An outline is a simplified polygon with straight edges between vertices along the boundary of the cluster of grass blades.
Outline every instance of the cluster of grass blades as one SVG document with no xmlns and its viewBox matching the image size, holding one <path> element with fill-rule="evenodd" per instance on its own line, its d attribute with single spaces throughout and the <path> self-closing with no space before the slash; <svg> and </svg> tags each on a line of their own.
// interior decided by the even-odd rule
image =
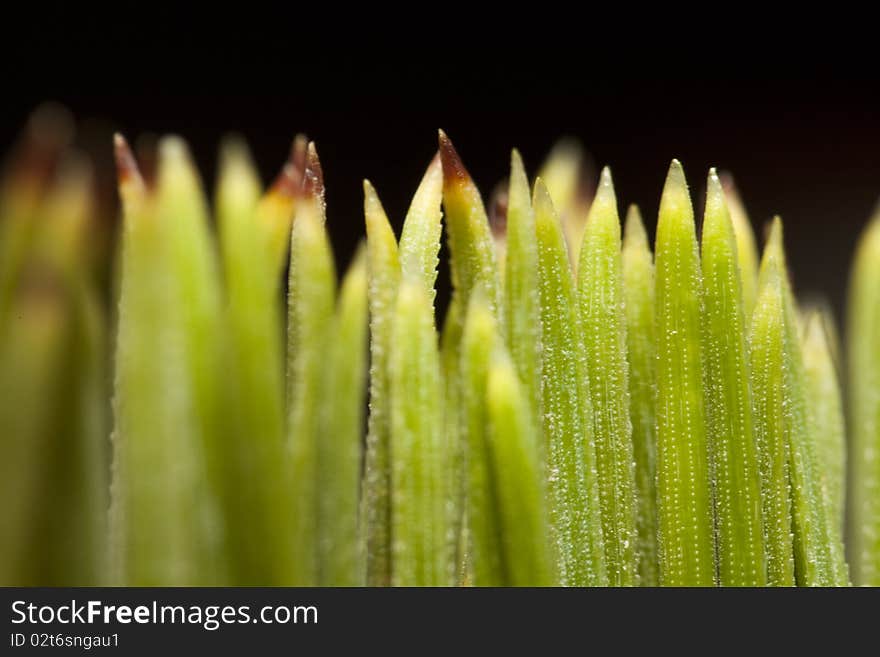
<svg viewBox="0 0 880 657">
<path fill-rule="evenodd" d="M 556 148 L 533 180 L 514 149 L 507 183 L 488 216 L 480 193 L 445 133 L 412 199 L 398 239 L 373 185 L 364 181 L 365 240 L 340 278 L 335 269 L 320 161 L 314 144 L 298 136 L 277 178 L 265 188 L 242 140 L 224 142 L 213 200 L 209 201 L 183 139 L 168 136 L 157 142 L 155 170 L 145 174 L 121 135 L 115 145 L 122 222 L 115 258 L 97 226 L 89 163 L 72 153 L 68 121 L 55 110 L 36 113 L 0 187 L 0 480 L 6 504 L 0 516 L 0 583 L 15 584 L 390 586 L 880 586 L 880 217 L 871 221 L 854 256 L 845 345 L 826 306 L 799 305 L 790 282 L 780 218 L 773 219 L 760 257 L 750 223 L 730 181 L 709 170 L 700 236 L 683 167 L 674 159 L 663 184 L 654 247 L 635 205 L 622 216 L 608 167 L 588 196 L 579 187 L 580 155 L 569 143 Z M 448 308 L 435 308 L 440 246 L 446 235 L 453 292 Z"/>
</svg>

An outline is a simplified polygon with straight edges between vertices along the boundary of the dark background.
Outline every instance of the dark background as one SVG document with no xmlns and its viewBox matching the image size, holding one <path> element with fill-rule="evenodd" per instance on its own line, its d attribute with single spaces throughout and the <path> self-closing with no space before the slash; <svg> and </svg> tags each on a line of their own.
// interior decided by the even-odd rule
<svg viewBox="0 0 880 657">
<path fill-rule="evenodd" d="M 490 44 L 480 33 L 483 49 L 463 49 L 474 37 L 442 25 L 404 43 L 365 31 L 355 41 L 338 34 L 327 40 L 302 38 L 285 14 L 266 14 L 255 24 L 242 15 L 217 32 L 193 11 L 152 9 L 150 25 L 123 16 L 111 22 L 72 21 L 72 9 L 49 3 L 42 18 L 25 24 L 12 43 L 6 40 L 0 73 L 6 82 L 0 117 L 0 147 L 5 152 L 36 103 L 50 99 L 63 103 L 86 125 L 87 144 L 102 160 L 111 185 L 109 133 L 117 128 L 135 142 L 140 135 L 175 132 L 187 137 L 210 190 L 219 139 L 230 130 L 247 137 L 265 180 L 276 174 L 297 131 L 316 141 L 325 172 L 329 225 L 339 262 L 344 265 L 363 233 L 361 179 L 371 179 L 398 231 L 413 191 L 436 147 L 436 128 L 447 131 L 485 196 L 507 174 L 510 147 L 518 147 L 533 175 L 558 136 L 577 136 L 597 165 L 610 164 L 621 204 L 638 203 L 652 231 L 663 181 L 671 157 L 682 160 L 699 213 L 707 168 L 714 166 L 733 172 L 760 239 L 763 224 L 776 212 L 784 218 L 791 266 L 797 291 L 824 293 L 841 313 L 854 243 L 880 195 L 880 85 L 872 79 L 834 79 L 834 68 L 804 67 L 796 73 L 764 63 L 741 70 L 713 64 L 703 52 L 618 48 L 609 52 L 581 47 L 547 49 L 513 39 Z M 669 71 L 686 72 L 688 76 L 669 79 Z M 449 278 L 441 272 L 441 289 Z"/>
</svg>

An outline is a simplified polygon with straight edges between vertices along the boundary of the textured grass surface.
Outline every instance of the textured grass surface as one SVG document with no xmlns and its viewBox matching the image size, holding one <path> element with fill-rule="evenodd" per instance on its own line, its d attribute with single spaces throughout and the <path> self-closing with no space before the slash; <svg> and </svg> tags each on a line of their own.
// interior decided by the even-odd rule
<svg viewBox="0 0 880 657">
<path fill-rule="evenodd" d="M 705 317 L 703 323 L 703 343 L 708 409 L 708 431 L 712 463 L 719 584 L 726 586 L 761 586 L 766 584 L 758 459 L 754 435 L 749 363 L 743 297 L 735 231 L 729 215 L 720 182 L 713 169 L 709 176 L 702 236 L 702 266 L 704 286 Z"/>
<path fill-rule="evenodd" d="M 691 202 L 681 165 L 674 160 L 668 174 L 661 199 L 655 250 L 656 266 L 656 304 L 655 308 L 657 348 L 656 379 L 658 539 L 659 543 L 659 580 L 661 585 L 684 586 L 709 586 L 715 583 L 714 536 L 705 407 L 701 339 L 703 304 L 703 285 Z"/>
</svg>

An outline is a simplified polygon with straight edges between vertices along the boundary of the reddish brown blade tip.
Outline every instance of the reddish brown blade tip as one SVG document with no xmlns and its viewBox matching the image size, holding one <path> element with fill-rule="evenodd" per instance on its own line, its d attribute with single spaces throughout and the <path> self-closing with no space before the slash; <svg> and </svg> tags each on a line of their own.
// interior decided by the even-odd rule
<svg viewBox="0 0 880 657">
<path fill-rule="evenodd" d="M 442 162 L 444 181 L 444 186 L 456 184 L 460 185 L 470 180 L 470 176 L 463 164 L 458 154 L 450 140 L 443 130 L 439 130 L 439 152 Z"/>
<path fill-rule="evenodd" d="M 323 203 L 324 199 L 324 179 L 321 164 L 315 146 L 314 142 L 309 142 L 307 153 L 305 170 L 304 191 L 306 195 L 320 199 Z"/>
<path fill-rule="evenodd" d="M 129 145 L 126 140 L 118 131 L 113 137 L 114 143 L 114 155 L 116 164 L 118 181 L 120 186 L 130 183 L 134 183 L 143 186 L 143 180 L 136 161 Z"/>
</svg>

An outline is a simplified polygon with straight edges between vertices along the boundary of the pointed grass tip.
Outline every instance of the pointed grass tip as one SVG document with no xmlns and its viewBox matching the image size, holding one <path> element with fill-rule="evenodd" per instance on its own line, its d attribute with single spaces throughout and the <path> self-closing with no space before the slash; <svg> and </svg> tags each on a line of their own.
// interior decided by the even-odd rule
<svg viewBox="0 0 880 657">
<path fill-rule="evenodd" d="M 629 245 L 636 246 L 648 245 L 648 235 L 642 219 L 641 213 L 637 204 L 630 204 L 628 207 L 624 224 L 623 241 L 624 247 Z"/>
<path fill-rule="evenodd" d="M 323 205 L 325 201 L 325 192 L 323 172 L 319 157 L 316 148 L 315 143 L 312 141 L 307 144 L 306 161 L 304 171 L 304 179 L 303 190 L 305 195 L 309 197 L 319 199 Z"/>
<path fill-rule="evenodd" d="M 461 185 L 470 180 L 470 176 L 463 164 L 461 159 L 451 141 L 444 131 L 438 129 L 439 143 L 439 150 L 442 163 L 444 182 L 444 187 L 455 185 Z"/>
<path fill-rule="evenodd" d="M 114 157 L 117 170 L 118 185 L 123 186 L 130 184 L 135 184 L 142 187 L 144 183 L 135 158 L 129 144 L 121 133 L 117 132 L 113 134 L 114 152 Z"/>
<path fill-rule="evenodd" d="M 671 162 L 667 173 L 666 184 L 667 187 L 680 187 L 687 188 L 686 180 L 682 164 L 679 160 L 674 158 Z"/>
<path fill-rule="evenodd" d="M 666 211 L 676 211 L 676 209 L 684 209 L 689 215 L 692 210 L 690 196 L 683 168 L 679 160 L 673 159 L 670 164 L 661 195 L 661 207 L 660 216 L 664 215 Z"/>
<path fill-rule="evenodd" d="M 616 202 L 616 196 L 611 171 L 609 166 L 604 166 L 600 174 L 598 186 L 596 188 L 593 202 L 597 204 Z"/>
<path fill-rule="evenodd" d="M 707 180 L 707 201 L 711 201 L 720 205 L 726 205 L 726 197 L 723 185 L 715 167 L 711 167 L 709 170 Z"/>
<path fill-rule="evenodd" d="M 308 155 L 308 141 L 304 134 L 297 134 L 292 143 L 288 157 L 281 170 L 271 185 L 271 190 L 288 198 L 295 198 L 303 194 L 306 177 L 305 173 Z"/>
</svg>

